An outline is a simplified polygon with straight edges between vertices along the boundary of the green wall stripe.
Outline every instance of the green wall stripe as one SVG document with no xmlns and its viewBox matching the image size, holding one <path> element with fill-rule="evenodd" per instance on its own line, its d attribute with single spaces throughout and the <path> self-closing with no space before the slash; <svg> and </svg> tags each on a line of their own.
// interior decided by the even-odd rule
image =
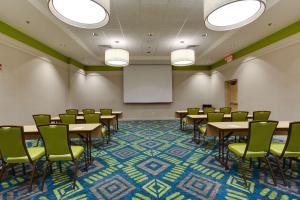
<svg viewBox="0 0 300 200">
<path fill-rule="evenodd" d="M 86 71 L 121 71 L 124 69 L 119 67 L 101 66 L 86 66 L 76 60 L 66 56 L 52 48 L 43 43 L 16 29 L 11 26 L 0 20 L 0 32 L 10 37 L 30 46 L 57 59 L 69 64 L 71 64 L 77 67 Z M 237 59 L 267 46 L 279 41 L 299 32 L 300 32 L 300 20 L 282 29 L 242 49 L 234 53 L 233 52 L 234 59 Z M 228 63 L 223 59 L 211 65 L 196 65 L 184 67 L 174 67 L 173 65 L 173 70 L 180 71 L 205 71 L 214 69 Z"/>
<path fill-rule="evenodd" d="M 123 68 L 122 67 L 118 67 L 104 66 L 86 66 L 85 69 L 87 71 L 123 71 Z"/>
<path fill-rule="evenodd" d="M 262 39 L 238 51 L 234 53 L 233 52 L 233 56 L 234 60 L 246 55 L 263 48 L 272 44 L 288 37 L 295 34 L 300 32 L 300 20 L 296 22 Z M 223 65 L 227 62 L 223 59 L 215 63 L 211 66 L 211 69 L 214 69 Z"/>
<path fill-rule="evenodd" d="M 173 66 L 173 70 L 180 71 L 209 71 L 211 69 L 210 65 L 191 65 L 193 66 L 178 67 Z"/>
</svg>

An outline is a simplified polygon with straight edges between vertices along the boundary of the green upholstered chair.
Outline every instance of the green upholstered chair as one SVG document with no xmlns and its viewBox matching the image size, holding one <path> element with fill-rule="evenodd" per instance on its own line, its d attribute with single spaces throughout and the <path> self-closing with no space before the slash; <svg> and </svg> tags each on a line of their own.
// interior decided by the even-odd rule
<svg viewBox="0 0 300 200">
<path fill-rule="evenodd" d="M 43 114 L 36 114 L 38 115 L 33 115 L 33 118 L 35 122 L 36 126 L 42 125 L 46 125 L 51 124 L 51 115 Z M 38 146 L 40 141 L 40 137 L 37 141 L 37 145 L 35 146 Z"/>
<path fill-rule="evenodd" d="M 212 122 L 222 122 L 224 118 L 224 113 L 218 112 L 209 112 L 211 113 L 207 113 L 207 123 Z M 199 125 L 199 130 L 200 136 L 202 136 L 204 140 L 205 143 L 206 132 L 207 130 L 207 124 L 205 124 L 200 126 Z"/>
<path fill-rule="evenodd" d="M 100 116 L 102 116 L 98 113 L 93 113 L 95 114 L 85 114 L 84 116 L 85 122 L 89 124 L 92 123 L 99 123 L 101 124 Z M 107 132 L 107 129 L 103 126 L 102 125 L 100 136 L 101 134 L 101 136 L 104 142 L 104 138 Z"/>
<path fill-rule="evenodd" d="M 231 121 L 234 122 L 239 122 L 248 121 L 248 112 L 244 111 L 235 111 L 237 112 L 232 112 L 231 115 Z"/>
<path fill-rule="evenodd" d="M 12 166 L 18 164 L 30 163 L 32 167 L 32 172 L 30 184 L 30 189 L 32 189 L 33 180 L 35 175 L 37 166 L 36 163 L 39 160 L 45 155 L 45 151 L 43 147 L 26 147 L 24 135 L 23 127 L 15 126 L 0 126 L 0 149 L 2 157 L 3 165 L 0 175 L 0 180 L 1 180 L 8 166 Z"/>
<path fill-rule="evenodd" d="M 100 109 L 100 112 L 102 116 L 105 116 L 112 115 L 112 109 L 104 108 L 105 109 Z M 112 125 L 114 130 L 117 130 L 116 125 L 116 120 L 112 121 L 112 122 L 111 126 Z"/>
<path fill-rule="evenodd" d="M 204 114 L 206 114 L 210 113 L 215 112 L 215 109 L 212 107 L 204 107 L 203 110 Z"/>
<path fill-rule="evenodd" d="M 104 108 L 106 109 L 100 109 L 100 111 L 101 115 L 105 116 L 110 115 L 112 115 L 112 109 L 108 109 Z"/>
<path fill-rule="evenodd" d="M 200 108 L 187 108 L 187 115 L 198 115 L 200 110 Z M 183 119 L 183 130 L 185 127 L 188 123 L 188 121 L 186 117 L 184 118 Z"/>
<path fill-rule="evenodd" d="M 78 162 L 81 156 L 84 152 L 84 147 L 80 146 L 71 146 L 69 136 L 69 129 L 68 125 L 64 124 L 53 124 L 51 125 L 46 125 L 38 126 L 39 131 L 42 137 L 43 141 L 45 145 L 45 149 L 46 161 L 42 183 L 42 189 L 43 189 L 47 173 L 48 166 L 54 162 L 61 161 L 73 161 L 74 165 L 73 190 L 76 185 L 76 180 L 78 168 Z M 86 162 L 86 156 L 85 159 Z"/>
<path fill-rule="evenodd" d="M 224 113 L 225 114 L 230 114 L 231 112 L 231 107 L 222 107 L 221 109 L 220 107 L 220 112 Z"/>
<path fill-rule="evenodd" d="M 268 156 L 273 135 L 277 126 L 278 122 L 276 121 L 268 121 L 264 122 L 249 122 L 249 127 L 248 138 L 247 143 L 234 143 L 228 145 L 228 149 L 226 161 L 226 165 L 227 165 L 230 151 L 239 158 L 239 166 L 241 169 L 244 182 L 247 187 L 247 183 L 246 178 L 243 170 L 242 169 L 243 164 L 246 159 L 252 159 L 256 158 L 259 159 L 263 159 L 267 164 L 269 168 L 275 185 L 276 185 L 276 181 L 274 178 L 274 174 L 272 168 L 268 159 Z"/>
<path fill-rule="evenodd" d="M 67 109 L 66 112 L 66 114 L 71 114 L 78 115 L 78 111 L 79 113 L 78 109 Z"/>
<path fill-rule="evenodd" d="M 95 113 L 95 109 L 83 109 L 82 112 L 83 110 L 83 114 L 91 114 Z"/>
<path fill-rule="evenodd" d="M 280 165 L 280 161 L 281 159 L 290 158 L 295 159 L 297 160 L 300 156 L 300 147 L 299 143 L 300 139 L 300 122 L 292 122 L 294 123 L 290 123 L 288 136 L 285 144 L 283 143 L 271 143 L 270 151 L 271 153 L 275 158 L 277 166 L 280 171 L 280 173 L 285 185 L 287 185 L 287 183 L 282 169 Z"/>
<path fill-rule="evenodd" d="M 253 121 L 268 121 L 271 113 L 270 111 L 254 111 L 253 114 Z"/>
<path fill-rule="evenodd" d="M 76 124 L 76 115 L 74 114 L 61 114 L 59 115 L 61 122 L 61 123 L 66 124 Z"/>
</svg>

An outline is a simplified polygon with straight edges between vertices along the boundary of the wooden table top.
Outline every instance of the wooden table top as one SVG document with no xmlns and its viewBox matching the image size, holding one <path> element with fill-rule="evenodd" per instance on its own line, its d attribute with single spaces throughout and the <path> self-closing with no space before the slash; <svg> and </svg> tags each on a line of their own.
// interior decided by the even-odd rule
<svg viewBox="0 0 300 200">
<path fill-rule="evenodd" d="M 90 132 L 95 130 L 101 126 L 101 124 L 70 124 L 69 127 L 69 131 L 72 132 Z M 24 133 L 38 133 L 38 129 L 37 129 L 36 125 L 25 125 L 24 128 Z"/>
<path fill-rule="evenodd" d="M 117 117 L 114 115 L 103 115 L 105 116 L 100 116 L 101 119 L 113 119 Z M 60 117 L 58 116 L 54 116 L 56 117 L 51 117 L 51 121 L 60 121 Z M 77 115 L 76 120 L 84 120 L 84 116 L 78 116 Z"/>
<path fill-rule="evenodd" d="M 207 115 L 205 114 L 201 114 L 199 115 L 187 115 L 188 118 L 193 119 L 207 119 Z M 224 114 L 224 118 L 231 118 L 231 114 Z M 253 115 L 252 114 L 248 114 L 248 118 L 253 118 Z"/>
<path fill-rule="evenodd" d="M 211 122 L 207 124 L 209 125 L 207 126 L 211 126 L 217 129 L 224 131 L 231 131 L 244 130 L 248 130 L 249 128 L 249 122 Z M 290 121 L 279 121 L 278 125 L 276 129 L 288 130 L 289 128 Z"/>
<path fill-rule="evenodd" d="M 121 115 L 124 113 L 121 111 L 112 111 L 112 115 Z M 77 115 L 83 115 L 83 112 L 81 111 L 77 113 L 79 114 Z M 100 114 L 102 113 L 99 111 L 95 111 L 95 113 Z"/>
</svg>

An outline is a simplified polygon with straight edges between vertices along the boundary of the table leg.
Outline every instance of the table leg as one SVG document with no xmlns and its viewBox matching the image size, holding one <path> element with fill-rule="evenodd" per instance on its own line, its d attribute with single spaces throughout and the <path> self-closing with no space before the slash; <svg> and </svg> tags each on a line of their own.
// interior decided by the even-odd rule
<svg viewBox="0 0 300 200">
<path fill-rule="evenodd" d="M 117 128 L 115 129 L 119 130 L 118 123 L 118 115 L 116 115 L 116 121 L 117 125 L 116 123 Z"/>
<path fill-rule="evenodd" d="M 108 139 L 107 144 L 108 144 L 111 138 L 111 133 L 110 124 L 110 120 L 107 121 L 108 131 Z"/>
<path fill-rule="evenodd" d="M 219 133 L 219 144 L 218 148 L 219 152 L 217 157 L 216 155 L 216 160 L 218 160 L 222 166 L 224 166 L 227 171 L 229 169 L 227 165 L 226 166 L 224 151 L 225 147 L 224 142 L 224 134 L 221 130 Z"/>
<path fill-rule="evenodd" d="M 180 130 L 183 130 L 183 119 L 182 114 L 178 115 L 180 116 Z"/>
</svg>

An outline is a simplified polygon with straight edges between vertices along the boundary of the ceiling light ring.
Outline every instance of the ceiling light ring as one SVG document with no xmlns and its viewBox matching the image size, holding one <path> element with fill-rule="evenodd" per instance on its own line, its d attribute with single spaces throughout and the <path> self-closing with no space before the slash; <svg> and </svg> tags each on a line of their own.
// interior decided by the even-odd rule
<svg viewBox="0 0 300 200">
<path fill-rule="evenodd" d="M 224 4 L 222 4 L 222 2 L 217 3 L 216 8 L 211 10 L 210 12 L 203 14 L 205 15 L 204 20 L 206 27 L 212 30 L 217 31 L 226 31 L 235 29 L 240 28 L 246 25 L 251 23 L 261 17 L 264 12 L 265 12 L 267 7 L 266 2 L 266 0 L 252 0 L 260 3 L 260 7 L 256 13 L 255 13 L 249 18 L 238 23 L 230 25 L 222 26 L 218 26 L 210 24 L 208 19 L 211 14 L 223 7 L 227 6 L 227 5 L 242 1 L 248 1 L 246 0 L 228 0 L 228 2 Z"/>
<path fill-rule="evenodd" d="M 174 66 L 181 67 L 194 65 L 195 63 L 195 51 L 192 49 L 178 49 L 171 52 L 171 64 Z"/>
<path fill-rule="evenodd" d="M 128 51 L 124 49 L 106 49 L 105 52 L 105 64 L 109 66 L 116 67 L 124 67 L 129 65 L 129 51 Z"/>
<path fill-rule="evenodd" d="M 53 3 L 53 0 L 48 0 L 48 7 L 51 12 L 53 15 L 64 23 L 78 28 L 92 29 L 96 29 L 105 26 L 110 20 L 110 9 L 109 0 L 106 6 L 104 5 L 103 4 L 105 0 L 90 0 L 99 6 L 104 10 L 105 14 L 105 18 L 101 21 L 97 23 L 89 24 L 82 23 L 74 21 L 62 15 L 55 7 Z"/>
</svg>

